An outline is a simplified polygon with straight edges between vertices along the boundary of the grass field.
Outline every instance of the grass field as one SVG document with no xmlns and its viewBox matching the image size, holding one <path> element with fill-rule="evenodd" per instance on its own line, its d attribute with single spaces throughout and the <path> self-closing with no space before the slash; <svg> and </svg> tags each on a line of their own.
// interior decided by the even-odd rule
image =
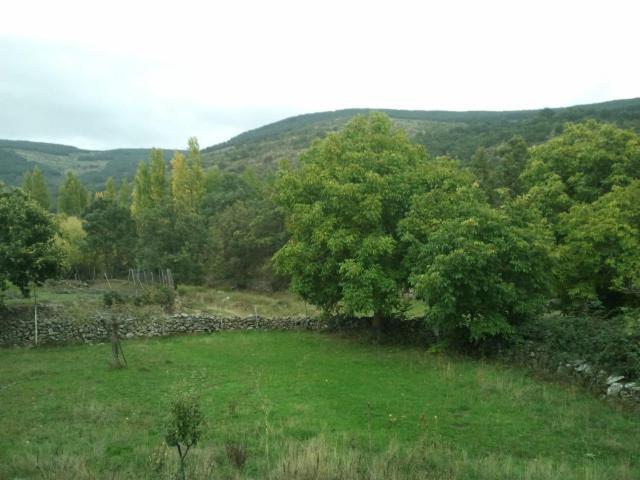
<svg viewBox="0 0 640 480">
<path fill-rule="evenodd" d="M 640 479 L 640 420 L 638 414 L 604 402 L 574 388 L 536 381 L 519 370 L 476 361 L 431 354 L 415 349 L 368 345 L 334 335 L 297 332 L 227 332 L 223 334 L 129 341 L 123 345 L 130 367 L 119 370 L 109 368 L 109 345 L 0 350 L 0 479 L 174 478 L 177 454 L 163 445 L 163 426 L 172 400 L 186 391 L 197 392 L 207 418 L 205 438 L 189 458 L 189 478 L 349 479 L 354 478 L 520 479 Z"/>
</svg>

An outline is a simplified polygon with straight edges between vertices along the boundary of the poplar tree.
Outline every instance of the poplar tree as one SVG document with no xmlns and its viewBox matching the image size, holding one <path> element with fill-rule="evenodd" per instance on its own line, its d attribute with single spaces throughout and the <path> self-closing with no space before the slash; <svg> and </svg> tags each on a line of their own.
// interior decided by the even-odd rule
<svg viewBox="0 0 640 480">
<path fill-rule="evenodd" d="M 150 202 L 150 177 L 147 165 L 144 160 L 139 163 L 135 178 L 133 187 L 131 211 L 134 216 L 138 215 L 148 207 Z"/>
<path fill-rule="evenodd" d="M 105 189 L 103 193 L 103 198 L 110 201 L 114 201 L 114 203 L 117 199 L 117 189 L 113 177 L 109 177 L 106 182 Z"/>
<path fill-rule="evenodd" d="M 175 219 L 165 171 L 164 156 L 162 150 L 153 148 L 150 153 L 149 165 L 144 161 L 140 163 L 134 182 L 133 199 L 131 210 L 135 221 L 138 240 L 136 251 L 137 255 L 137 264 L 145 268 L 173 268 L 173 255 L 176 250 L 174 228 Z"/>
<path fill-rule="evenodd" d="M 130 207 L 131 202 L 132 190 L 131 185 L 126 177 L 124 177 L 121 182 L 120 187 L 118 193 L 118 204 L 126 208 Z"/>
<path fill-rule="evenodd" d="M 33 170 L 25 173 L 22 185 L 23 190 L 45 210 L 49 210 L 51 207 L 50 195 L 41 170 L 36 166 Z"/>
<path fill-rule="evenodd" d="M 204 194 L 205 178 L 198 142 L 195 137 L 191 137 L 188 142 L 188 154 L 186 158 L 181 152 L 176 152 L 171 161 L 171 190 L 173 201 L 178 211 L 197 213 L 201 207 Z"/>
<path fill-rule="evenodd" d="M 208 241 L 206 220 L 202 214 L 205 185 L 205 177 L 198 142 L 194 136 L 188 139 L 188 151 L 187 156 L 177 151 L 171 161 L 171 194 L 175 219 L 174 229 L 176 239 L 173 258 L 177 277 L 183 281 L 200 281 L 204 274 L 204 267 Z"/>
<path fill-rule="evenodd" d="M 80 216 L 89 203 L 89 192 L 80 181 L 72 172 L 68 172 L 64 183 L 60 186 L 58 194 L 58 212 L 68 215 Z"/>
<path fill-rule="evenodd" d="M 150 156 L 149 179 L 149 197 L 152 204 L 156 205 L 167 200 L 168 187 L 165 169 L 164 155 L 161 149 L 152 148 Z"/>
</svg>

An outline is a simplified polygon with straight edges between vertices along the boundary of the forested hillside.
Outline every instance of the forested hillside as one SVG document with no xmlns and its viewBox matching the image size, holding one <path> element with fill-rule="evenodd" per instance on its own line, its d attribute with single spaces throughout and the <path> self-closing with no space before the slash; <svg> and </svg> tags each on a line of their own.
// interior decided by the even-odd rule
<svg viewBox="0 0 640 480">
<path fill-rule="evenodd" d="M 501 112 L 468 112 L 381 110 L 406 131 L 412 140 L 425 146 L 432 155 L 446 155 L 468 162 L 479 147 L 489 148 L 495 147 L 516 135 L 520 136 L 529 144 L 540 143 L 561 132 L 565 123 L 580 121 L 590 118 L 608 122 L 640 132 L 640 98 L 565 108 Z M 38 165 L 53 193 L 69 171 L 73 171 L 92 192 L 101 190 L 110 176 L 119 181 L 126 177 L 131 180 L 140 161 L 149 158 L 150 149 L 119 149 L 103 151 L 83 150 L 70 146 L 35 142 L 0 140 L 0 180 L 10 185 L 19 185 L 25 173 Z M 308 147 L 314 139 L 325 137 L 328 132 L 338 130 L 350 119 L 372 109 L 348 109 L 331 112 L 314 113 L 288 118 L 241 134 L 223 143 L 203 149 L 202 156 L 205 169 L 215 166 L 222 170 L 241 173 L 247 166 L 272 169 L 284 157 L 295 161 L 302 150 Z M 165 151 L 165 163 L 174 152 Z"/>
<path fill-rule="evenodd" d="M 635 98 L 566 108 L 497 112 L 484 111 L 472 112 L 386 110 L 380 110 L 406 131 L 412 140 L 425 146 L 432 155 L 445 155 L 468 162 L 479 147 L 491 148 L 516 136 L 521 136 L 529 144 L 540 143 L 561 132 L 565 123 L 581 121 L 591 118 L 611 123 L 640 132 L 640 98 Z M 206 166 L 216 165 L 224 170 L 241 171 L 248 165 L 259 167 L 272 167 L 282 158 L 297 159 L 300 152 L 309 146 L 314 139 L 324 137 L 328 132 L 337 130 L 346 124 L 348 120 L 359 114 L 366 114 L 373 109 L 349 109 L 332 112 L 322 112 L 293 117 L 238 135 L 227 142 L 203 149 L 203 160 Z"/>
<path fill-rule="evenodd" d="M 140 161 L 149 157 L 150 149 L 118 149 L 102 151 L 83 150 L 72 146 L 26 141 L 0 140 L 0 180 L 9 185 L 19 185 L 22 181 L 25 173 L 37 167 L 41 170 L 50 189 L 55 192 L 57 186 L 63 182 L 66 172 L 71 171 L 75 173 L 91 191 L 99 191 L 104 187 L 106 180 L 110 177 L 120 180 L 126 177 L 132 178 Z M 164 159 L 168 162 L 172 152 L 167 151 Z"/>
</svg>

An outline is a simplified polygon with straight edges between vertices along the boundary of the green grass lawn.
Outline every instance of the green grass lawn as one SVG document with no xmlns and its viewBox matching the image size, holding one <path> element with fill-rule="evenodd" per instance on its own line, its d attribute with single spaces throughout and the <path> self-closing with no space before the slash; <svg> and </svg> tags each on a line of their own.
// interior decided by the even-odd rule
<svg viewBox="0 0 640 480">
<path fill-rule="evenodd" d="M 574 388 L 536 381 L 519 370 L 487 363 L 426 353 L 417 349 L 368 345 L 334 335 L 298 332 L 228 332 L 206 336 L 190 336 L 124 342 L 129 368 L 118 370 L 109 368 L 110 345 L 0 350 L 0 479 L 172 478 L 176 470 L 176 453 L 163 446 L 163 423 L 172 400 L 185 391 L 197 392 L 207 418 L 206 434 L 198 449 L 188 459 L 191 478 L 347 479 L 351 478 L 528 479 L 640 479 L 640 419 L 638 414 L 607 403 Z"/>
</svg>

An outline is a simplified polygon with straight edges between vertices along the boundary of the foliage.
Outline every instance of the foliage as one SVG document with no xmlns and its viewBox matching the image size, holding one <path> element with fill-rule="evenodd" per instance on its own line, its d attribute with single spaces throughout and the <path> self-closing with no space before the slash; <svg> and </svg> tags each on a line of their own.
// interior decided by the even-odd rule
<svg viewBox="0 0 640 480">
<path fill-rule="evenodd" d="M 410 274 L 409 280 L 418 298 L 424 300 L 427 306 L 426 318 L 444 334 L 458 340 L 475 342 L 513 335 L 517 324 L 537 313 L 545 300 L 551 281 L 549 274 L 551 238 L 550 233 L 541 220 L 517 201 L 511 202 L 499 209 L 491 208 L 475 180 L 450 161 L 440 160 L 425 165 L 418 176 L 424 187 L 413 199 L 410 212 L 401 223 L 403 241 L 409 245 L 404 262 Z"/>
<path fill-rule="evenodd" d="M 112 307 L 118 305 L 135 305 L 136 307 L 157 305 L 162 307 L 165 312 L 171 311 L 175 303 L 176 295 L 174 289 L 164 285 L 150 284 L 135 288 L 134 292 L 121 289 L 111 289 L 105 292 L 102 296 L 102 303 L 104 307 Z"/>
<path fill-rule="evenodd" d="M 86 237 L 86 242 L 88 253 L 93 259 L 93 263 L 109 275 L 124 274 L 133 263 L 134 246 L 136 241 L 135 232 L 135 225 L 128 209 L 120 206 L 114 201 L 102 199 L 97 199 L 84 213 Z"/>
<path fill-rule="evenodd" d="M 500 144 L 492 148 L 487 149 L 480 147 L 471 158 L 469 165 L 480 185 L 487 195 L 491 204 L 496 205 L 500 204 L 507 198 L 518 195 L 522 190 L 519 178 L 528 160 L 528 146 L 521 136 L 514 136 L 506 142 Z"/>
<path fill-rule="evenodd" d="M 249 200 L 255 197 L 256 193 L 247 180 L 246 176 L 234 173 L 222 172 L 216 169 L 208 170 L 205 180 L 205 191 L 203 199 L 203 212 L 206 217 L 214 217 L 238 201 Z"/>
<path fill-rule="evenodd" d="M 138 306 L 143 305 L 159 305 L 166 311 L 171 311 L 175 303 L 176 297 L 175 290 L 165 285 L 148 285 L 141 289 L 139 293 L 133 298 L 133 303 Z"/>
<path fill-rule="evenodd" d="M 266 199 L 255 199 L 247 201 L 237 201 L 225 209 L 215 217 L 211 229 L 211 247 L 214 254 L 212 261 L 212 274 L 217 278 L 231 281 L 238 287 L 247 287 L 251 282 L 261 275 L 265 266 L 273 254 L 284 245 L 286 238 L 284 226 L 284 216 L 279 208 Z M 277 284 L 276 279 L 270 278 L 268 283 Z"/>
<path fill-rule="evenodd" d="M 120 205 L 126 208 L 129 208 L 131 204 L 132 188 L 128 181 L 127 177 L 124 177 L 121 182 L 118 194 L 117 200 Z"/>
<path fill-rule="evenodd" d="M 618 128 L 612 125 L 591 121 L 579 124 L 568 124 L 561 135 L 531 149 L 531 161 L 523 173 L 522 180 L 527 188 L 548 183 L 550 179 L 558 179 L 564 187 L 564 191 L 572 203 L 590 203 L 609 191 L 615 186 L 626 186 L 632 178 L 640 178 L 640 137 L 632 132 Z"/>
<path fill-rule="evenodd" d="M 36 166 L 32 171 L 26 172 L 23 178 L 22 188 L 24 192 L 37 202 L 42 208 L 48 211 L 51 207 L 51 201 L 49 192 L 42 171 Z"/>
<path fill-rule="evenodd" d="M 558 248 L 559 266 L 557 274 L 560 293 L 567 304 L 582 305 L 586 303 L 603 305 L 610 308 L 626 305 L 640 306 L 640 180 L 635 180 L 625 187 L 614 187 L 612 191 L 600 197 L 592 203 L 575 205 L 569 212 L 561 216 L 560 231 L 563 239 Z"/>
<path fill-rule="evenodd" d="M 136 257 L 139 265 L 147 269 L 169 268 L 173 271 L 178 281 L 200 281 L 202 277 L 202 263 L 201 258 L 206 227 L 198 212 L 188 208 L 178 210 L 172 188 L 185 183 L 185 188 L 189 188 L 187 177 L 177 181 L 176 176 L 188 176 L 189 167 L 182 152 L 176 152 L 172 161 L 171 184 L 167 178 L 163 156 L 160 150 L 152 149 L 148 167 L 144 161 L 140 163 L 134 182 L 133 199 L 131 210 L 135 220 L 138 238 Z"/>
<path fill-rule="evenodd" d="M 81 219 L 74 216 L 57 216 L 57 233 L 55 239 L 56 244 L 58 248 L 63 254 L 62 272 L 68 274 L 72 273 L 77 275 L 80 271 L 87 270 L 91 267 L 91 260 L 87 252 L 86 235 Z"/>
<path fill-rule="evenodd" d="M 539 209 L 553 227 L 557 243 L 556 254 L 559 260 L 556 273 L 557 293 L 566 308 L 572 309 L 603 305 L 609 308 L 637 304 L 639 282 L 637 272 L 640 258 L 637 254 L 640 240 L 640 223 L 636 213 L 638 201 L 638 181 L 640 177 L 640 137 L 632 132 L 609 125 L 591 121 L 581 124 L 568 124 L 561 135 L 544 144 L 531 148 L 531 158 L 521 177 L 521 181 L 528 190 L 523 200 L 532 207 Z"/>
<path fill-rule="evenodd" d="M 288 216 L 287 227 L 292 239 L 273 257 L 277 270 L 292 277 L 292 289 L 311 303 L 327 310 L 353 314 L 373 312 L 376 318 L 388 316 L 399 308 L 405 275 L 401 266 L 402 254 L 398 240 L 397 226 L 408 208 L 414 170 L 425 157 L 424 149 L 411 143 L 403 132 L 395 128 L 388 118 L 380 113 L 352 120 L 343 130 L 314 143 L 300 158 L 300 170 L 283 169 L 277 184 L 277 198 Z"/>
<path fill-rule="evenodd" d="M 181 152 L 176 152 L 171 161 L 171 192 L 174 204 L 176 209 L 181 212 L 199 212 L 202 206 L 202 200 L 204 193 L 204 173 L 198 143 L 194 136 L 189 139 L 189 149 L 186 158 Z"/>
<path fill-rule="evenodd" d="M 58 212 L 68 215 L 80 216 L 89 203 L 89 192 L 80 181 L 72 172 L 68 172 L 65 181 L 60 187 L 58 193 Z"/>
<path fill-rule="evenodd" d="M 148 169 L 146 162 L 144 160 L 139 162 L 133 185 L 131 210 L 133 215 L 137 216 L 146 209 L 150 207 L 151 194 L 150 191 L 150 181 Z"/>
<path fill-rule="evenodd" d="M 52 217 L 38 204 L 19 189 L 8 190 L 0 186 L 0 289 L 4 289 L 7 280 L 18 287 L 26 297 L 29 292 L 29 285 L 32 282 L 40 286 L 47 278 L 53 278 L 59 271 L 62 255 L 55 243 L 55 235 L 56 229 Z"/>
<path fill-rule="evenodd" d="M 185 479 L 185 460 L 190 449 L 196 445 L 202 436 L 203 430 L 204 415 L 198 402 L 193 397 L 182 397 L 173 402 L 171 409 L 171 417 L 168 423 L 165 436 L 165 440 L 168 446 L 172 447 L 176 447 L 180 458 L 180 469 L 183 480 Z"/>
<path fill-rule="evenodd" d="M 109 177 L 105 185 L 105 189 L 102 193 L 101 197 L 106 200 L 114 202 L 118 202 L 118 196 L 116 184 L 113 177 Z"/>
<path fill-rule="evenodd" d="M 103 305 L 108 308 L 126 303 L 126 298 L 119 291 L 113 290 L 109 290 L 103 294 Z"/>
<path fill-rule="evenodd" d="M 563 315 L 559 313 L 548 314 L 531 320 L 522 326 L 523 341 L 515 348 L 529 357 L 532 353 L 549 368 L 554 371 L 560 365 L 578 361 L 587 363 L 594 372 L 601 370 L 614 375 L 623 375 L 627 381 L 640 379 L 640 324 L 629 324 L 629 318 L 638 319 L 640 312 L 632 310 L 627 312 L 608 317 L 599 314 Z"/>
</svg>

